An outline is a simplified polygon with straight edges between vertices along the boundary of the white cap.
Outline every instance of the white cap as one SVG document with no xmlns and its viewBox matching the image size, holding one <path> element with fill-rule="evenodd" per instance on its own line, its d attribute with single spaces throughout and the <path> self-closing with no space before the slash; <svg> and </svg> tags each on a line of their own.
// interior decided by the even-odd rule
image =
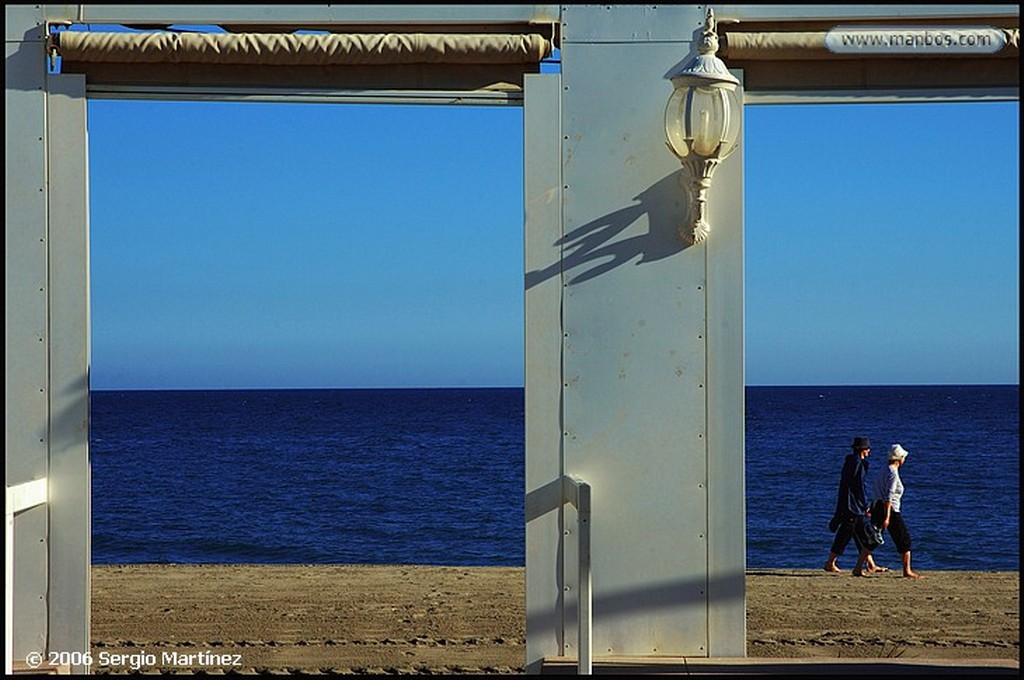
<svg viewBox="0 0 1024 680">
<path fill-rule="evenodd" d="M 890 448 L 888 459 L 890 462 L 895 461 L 903 461 L 909 453 L 899 444 L 893 444 Z"/>
</svg>

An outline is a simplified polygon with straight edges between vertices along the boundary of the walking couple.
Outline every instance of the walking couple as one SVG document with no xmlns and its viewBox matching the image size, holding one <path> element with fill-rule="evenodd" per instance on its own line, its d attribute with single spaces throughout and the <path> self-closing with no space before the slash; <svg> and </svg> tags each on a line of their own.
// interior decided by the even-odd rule
<svg viewBox="0 0 1024 680">
<path fill-rule="evenodd" d="M 869 505 L 866 492 L 867 458 L 871 451 L 869 438 L 857 436 L 853 439 L 851 453 L 846 456 L 841 474 L 835 511 L 828 528 L 835 533 L 829 557 L 823 568 L 829 572 L 841 572 L 835 561 L 853 538 L 859 552 L 858 559 L 853 571 L 853 576 L 864 576 L 889 570 L 876 564 L 871 552 L 883 542 L 882 533 L 887 529 L 901 556 L 904 578 L 921 578 L 911 567 L 911 538 L 901 513 L 901 500 L 904 490 L 898 469 L 905 463 L 908 453 L 899 443 L 890 447 L 887 468 L 873 481 L 873 502 Z"/>
</svg>

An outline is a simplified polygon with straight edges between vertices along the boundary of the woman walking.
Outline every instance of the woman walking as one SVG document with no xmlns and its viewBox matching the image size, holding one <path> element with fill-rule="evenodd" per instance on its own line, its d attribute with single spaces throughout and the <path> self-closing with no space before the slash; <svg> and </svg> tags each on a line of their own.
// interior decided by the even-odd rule
<svg viewBox="0 0 1024 680">
<path fill-rule="evenodd" d="M 904 487 L 899 474 L 899 468 L 904 464 L 909 453 L 899 444 L 895 444 L 890 447 L 888 458 L 888 465 L 875 480 L 874 491 L 874 500 L 871 510 L 871 521 L 883 530 L 887 529 L 902 559 L 903 576 L 907 578 L 921 578 L 922 576 L 911 569 L 911 537 L 901 514 L 901 499 L 904 492 Z"/>
</svg>

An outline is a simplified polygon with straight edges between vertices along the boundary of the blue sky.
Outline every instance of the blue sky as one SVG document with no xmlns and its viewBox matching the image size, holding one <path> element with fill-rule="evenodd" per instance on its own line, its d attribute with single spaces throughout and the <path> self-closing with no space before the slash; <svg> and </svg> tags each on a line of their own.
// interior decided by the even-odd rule
<svg viewBox="0 0 1024 680">
<path fill-rule="evenodd" d="M 89 101 L 91 212 L 92 387 L 96 389 L 299 388 L 328 387 L 520 386 L 523 380 L 522 109 L 489 107 L 122 101 Z M 746 303 L 746 372 L 748 385 L 1018 383 L 1019 366 L 1019 103 L 750 106 L 745 113 Z"/>
</svg>

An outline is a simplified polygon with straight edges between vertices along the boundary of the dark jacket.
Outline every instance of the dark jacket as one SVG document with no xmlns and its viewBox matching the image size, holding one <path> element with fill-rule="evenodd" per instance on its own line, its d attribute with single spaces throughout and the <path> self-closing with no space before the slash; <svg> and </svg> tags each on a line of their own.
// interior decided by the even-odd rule
<svg viewBox="0 0 1024 680">
<path fill-rule="evenodd" d="M 834 517 L 841 520 L 864 515 L 869 510 L 865 492 L 865 482 L 868 466 L 867 460 L 861 457 L 856 451 L 846 456 L 842 470 Z"/>
</svg>

